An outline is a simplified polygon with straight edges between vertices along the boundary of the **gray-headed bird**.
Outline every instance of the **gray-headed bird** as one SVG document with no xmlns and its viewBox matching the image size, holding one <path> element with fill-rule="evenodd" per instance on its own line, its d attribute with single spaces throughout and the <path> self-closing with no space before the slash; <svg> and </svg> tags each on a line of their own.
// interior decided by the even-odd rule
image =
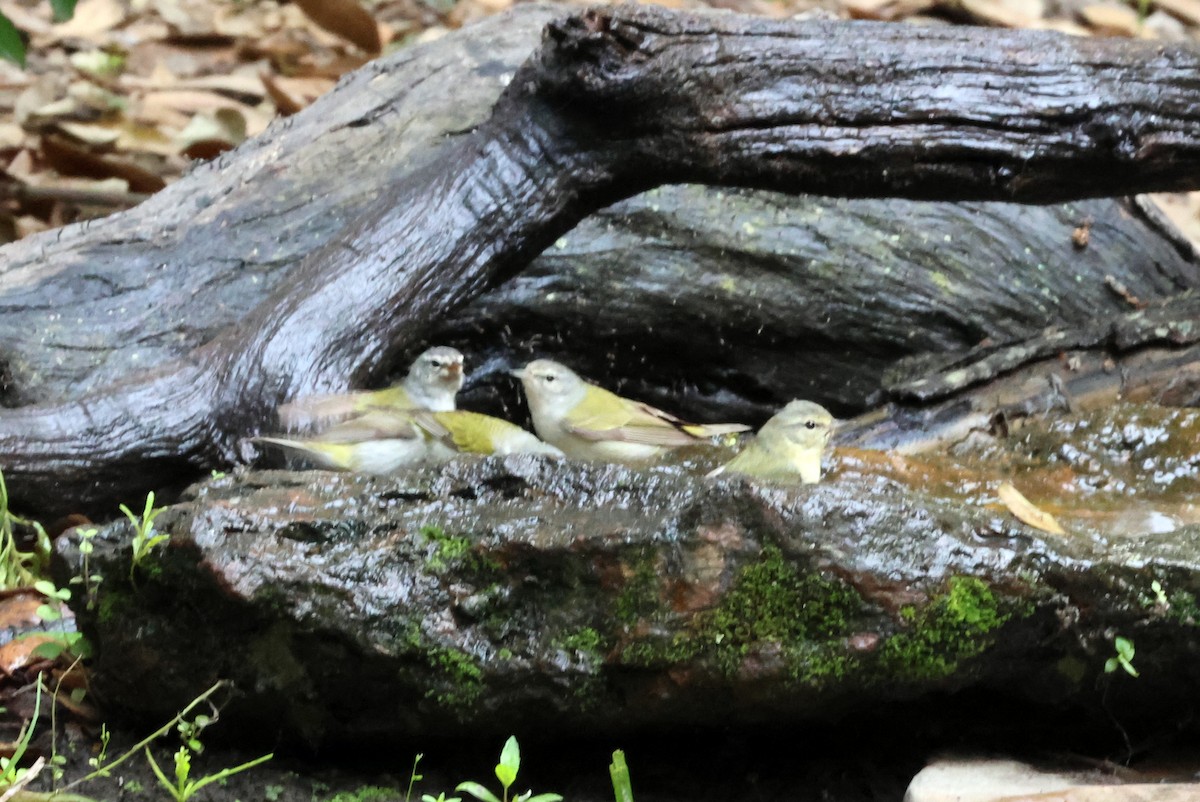
<svg viewBox="0 0 1200 802">
<path fill-rule="evenodd" d="M 752 428 L 741 424 L 692 424 L 647 404 L 625 398 L 585 381 L 565 365 L 541 358 L 529 363 L 523 369 L 512 372 L 522 381 L 538 437 L 562 450 L 568 457 L 619 462 L 637 462 L 658 456 L 669 449 L 702 443 L 717 435 L 745 431 Z"/>
<path fill-rule="evenodd" d="M 302 397 L 278 407 L 279 420 L 287 430 L 321 425 L 373 411 L 388 411 L 418 409 L 443 411 L 455 409 L 455 396 L 462 386 L 464 377 L 462 353 L 452 347 L 438 346 L 427 349 L 414 360 L 406 376 L 398 384 L 384 389 Z"/>
<path fill-rule="evenodd" d="M 783 482 L 817 483 L 821 474 L 821 458 L 833 432 L 835 420 L 829 412 L 816 403 L 802 400 L 793 400 L 766 422 L 752 441 L 730 461 L 707 475 L 714 476 L 724 473 L 736 473 L 763 480 Z"/>
</svg>

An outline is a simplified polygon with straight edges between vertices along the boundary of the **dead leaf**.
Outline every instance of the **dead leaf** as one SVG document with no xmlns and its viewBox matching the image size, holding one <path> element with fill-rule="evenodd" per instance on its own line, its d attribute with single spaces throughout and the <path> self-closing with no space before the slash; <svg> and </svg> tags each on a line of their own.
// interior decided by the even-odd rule
<svg viewBox="0 0 1200 802">
<path fill-rule="evenodd" d="M 907 18 L 914 14 L 924 12 L 934 7 L 936 0 L 844 0 L 842 5 L 848 12 L 852 18 L 890 21 Z"/>
<path fill-rule="evenodd" d="M 63 137 L 48 135 L 42 137 L 41 152 L 47 163 L 60 174 L 96 178 L 120 178 L 125 180 L 132 191 L 146 193 L 156 192 L 165 186 L 165 181 L 158 175 L 126 159 L 99 155 L 71 143 Z"/>
<path fill-rule="evenodd" d="M 38 632 L 15 638 L 7 643 L 0 646 L 0 671 L 7 675 L 11 675 L 34 663 L 43 662 L 46 658 L 39 656 L 34 656 L 33 652 L 42 644 L 61 641 L 61 637 L 42 632 Z"/>
<path fill-rule="evenodd" d="M 1095 4 L 1083 8 L 1080 12 L 1080 16 L 1089 27 L 1098 34 L 1113 36 L 1122 36 L 1133 37 L 1137 36 L 1141 27 L 1137 12 L 1132 7 L 1102 4 Z"/>
<path fill-rule="evenodd" d="M 1004 482 L 999 487 L 997 493 L 1000 499 L 1014 516 L 1024 523 L 1034 528 L 1054 534 L 1065 535 L 1066 533 L 1053 516 L 1038 508 L 1025 497 L 1010 482 Z"/>
<path fill-rule="evenodd" d="M 1027 27 L 1044 15 L 1044 5 L 1038 0 L 951 0 L 950 4 L 938 3 L 944 7 L 956 8 L 964 12 L 973 20 L 977 22 L 1011 28 L 1020 28 Z"/>
<path fill-rule="evenodd" d="M 114 0 L 82 0 L 77 5 L 71 19 L 53 29 L 53 33 L 58 39 L 81 38 L 94 41 L 123 22 L 126 14 L 124 4 Z"/>
<path fill-rule="evenodd" d="M 110 145 L 117 141 L 121 133 L 120 129 L 116 127 L 63 121 L 55 124 L 56 128 L 82 143 L 94 146 L 103 146 Z"/>
<path fill-rule="evenodd" d="M 355 0 L 295 0 L 295 4 L 314 22 L 322 28 L 341 37 L 367 52 L 373 54 L 379 53 L 381 49 L 379 30 L 373 16 Z"/>
<path fill-rule="evenodd" d="M 330 89 L 336 83 L 330 78 L 287 78 L 264 72 L 260 76 L 260 80 L 274 103 L 278 112 L 284 116 L 289 116 L 303 109 Z"/>
<path fill-rule="evenodd" d="M 181 152 L 194 159 L 209 159 L 240 144 L 246 137 L 246 119 L 237 111 L 231 108 L 221 108 L 211 115 L 205 114 L 196 114 L 189 124 L 178 136 Z"/>
<path fill-rule="evenodd" d="M 1200 0 L 1154 0 L 1154 6 L 1192 25 L 1200 25 Z"/>
<path fill-rule="evenodd" d="M 21 631 L 35 625 L 40 625 L 41 619 L 35 611 L 45 602 L 45 598 L 39 593 L 29 589 L 0 599 L 0 630 L 11 631 Z"/>
</svg>

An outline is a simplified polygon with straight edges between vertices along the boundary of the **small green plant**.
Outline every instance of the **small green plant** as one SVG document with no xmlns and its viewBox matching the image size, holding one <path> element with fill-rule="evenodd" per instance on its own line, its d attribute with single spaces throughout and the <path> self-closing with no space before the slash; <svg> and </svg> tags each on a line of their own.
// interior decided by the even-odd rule
<svg viewBox="0 0 1200 802">
<path fill-rule="evenodd" d="M 1151 584 L 1151 589 L 1154 594 L 1155 600 L 1155 604 L 1160 608 L 1165 610 L 1170 608 L 1170 606 L 1166 592 L 1158 580 L 1153 580 Z"/>
<path fill-rule="evenodd" d="M 32 585 L 37 578 L 37 568 L 48 560 L 50 549 L 50 539 L 40 524 L 16 516 L 9 510 L 9 498 L 2 471 L 0 473 L 0 590 L 11 590 Z M 37 550 L 33 552 L 24 552 L 18 549 L 14 530 L 18 525 L 31 527 L 35 533 L 37 541 Z"/>
<path fill-rule="evenodd" d="M 24 724 L 18 735 L 11 756 L 0 756 L 0 790 L 7 796 L 14 794 L 34 777 L 45 763 L 41 758 L 31 767 L 21 767 L 20 763 L 29 747 L 37 721 L 40 715 L 42 692 L 41 674 L 35 682 L 35 708 L 32 718 Z"/>
<path fill-rule="evenodd" d="M 96 755 L 88 759 L 88 765 L 94 770 L 101 770 L 101 768 L 107 760 L 107 751 L 111 735 L 110 731 L 107 728 L 106 724 L 102 724 L 100 735 L 100 749 Z M 108 776 L 107 770 L 103 770 L 99 776 Z M 126 786 L 128 789 L 128 782 Z"/>
<path fill-rule="evenodd" d="M 515 736 L 510 736 L 503 747 L 499 762 L 495 768 L 495 773 L 502 786 L 502 798 L 497 796 L 482 785 L 475 782 L 462 782 L 454 790 L 465 792 L 484 802 L 509 802 L 509 790 L 515 781 L 520 767 L 520 755 L 519 746 Z M 533 795 L 531 790 L 513 797 L 513 802 L 561 802 L 562 796 L 552 793 Z"/>
<path fill-rule="evenodd" d="M 421 802 L 461 802 L 461 797 L 446 797 L 445 793 L 441 791 L 436 798 L 429 794 L 423 794 L 421 798 Z"/>
<path fill-rule="evenodd" d="M 94 540 L 98 533 L 97 529 L 93 527 L 83 527 L 76 530 L 79 540 L 78 549 L 82 558 L 81 574 L 71 578 L 68 584 L 77 585 L 82 585 L 84 591 L 87 610 L 94 610 L 96 603 L 99 584 L 103 581 L 101 575 L 91 573 L 90 564 L 90 557 L 94 551 Z"/>
<path fill-rule="evenodd" d="M 156 534 L 153 525 L 155 520 L 166 508 L 153 508 L 155 497 L 153 491 L 147 494 L 145 506 L 140 516 L 134 514 L 125 504 L 121 504 L 119 508 L 130 522 L 134 529 L 134 535 L 131 542 L 132 554 L 130 573 L 130 579 L 133 581 L 135 571 L 154 549 L 170 536 L 162 534 Z"/>
<path fill-rule="evenodd" d="M 423 753 L 417 753 L 414 758 L 410 774 L 410 780 L 405 793 L 405 802 L 410 802 L 411 795 L 415 784 L 423 779 L 423 775 L 419 774 L 417 770 L 418 765 L 423 758 Z"/>
<path fill-rule="evenodd" d="M 46 601 L 37 608 L 35 612 L 42 621 L 48 624 L 59 622 L 58 632 L 32 633 L 39 635 L 50 634 L 54 639 L 43 642 L 32 650 L 32 656 L 53 660 L 67 653 L 79 657 L 90 657 L 92 653 L 91 644 L 82 633 L 69 628 L 63 623 L 65 605 L 72 595 L 69 589 L 56 587 L 53 582 L 46 580 L 38 580 L 32 583 L 34 589 L 46 597 Z"/>
<path fill-rule="evenodd" d="M 220 782 L 231 776 L 259 765 L 273 758 L 273 752 L 247 762 L 194 780 L 191 776 L 191 764 L 193 752 L 188 745 L 181 745 L 174 755 L 174 781 L 168 778 L 154 759 L 148 747 L 143 748 L 147 761 L 163 789 L 177 802 L 186 802 L 202 788 L 214 782 Z"/>
<path fill-rule="evenodd" d="M 1114 673 L 1120 666 L 1125 672 L 1134 677 L 1139 677 L 1139 673 L 1134 667 L 1132 662 L 1135 652 L 1134 644 L 1131 640 L 1118 635 L 1114 640 L 1116 655 L 1107 660 L 1104 667 L 1105 673 Z"/>
<path fill-rule="evenodd" d="M 634 802 L 629 771 L 625 759 L 624 752 L 620 750 L 614 750 L 612 761 L 609 767 L 616 802 Z"/>
</svg>

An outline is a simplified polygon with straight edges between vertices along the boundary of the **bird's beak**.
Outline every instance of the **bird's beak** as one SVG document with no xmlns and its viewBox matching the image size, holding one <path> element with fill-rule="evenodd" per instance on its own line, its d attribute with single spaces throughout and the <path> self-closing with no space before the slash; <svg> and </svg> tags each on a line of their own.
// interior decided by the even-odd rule
<svg viewBox="0 0 1200 802">
<path fill-rule="evenodd" d="M 452 362 L 447 366 L 447 370 L 450 377 L 457 377 L 463 375 L 463 366 L 462 362 Z"/>
<path fill-rule="evenodd" d="M 525 374 L 524 367 L 520 369 L 515 369 L 507 371 L 512 376 L 522 380 L 525 378 Z"/>
</svg>

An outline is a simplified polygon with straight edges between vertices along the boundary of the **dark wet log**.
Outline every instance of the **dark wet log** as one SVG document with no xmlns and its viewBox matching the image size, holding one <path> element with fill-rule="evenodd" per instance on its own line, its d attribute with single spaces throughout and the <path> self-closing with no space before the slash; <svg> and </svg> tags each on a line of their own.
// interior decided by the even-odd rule
<svg viewBox="0 0 1200 802">
<path fill-rule="evenodd" d="M 840 194 L 1045 201 L 1068 197 L 1195 186 L 1199 182 L 1198 57 L 1194 48 L 965 29 L 927 30 L 839 23 L 778 23 L 740 17 L 677 16 L 660 10 L 591 11 L 552 25 L 539 52 L 518 73 L 488 121 L 401 177 L 331 242 L 302 261 L 274 291 L 228 328 L 190 331 L 196 343 L 177 360 L 144 372 L 126 369 L 92 387 L 85 399 L 18 408 L 0 417 L 0 456 L 18 500 L 41 509 L 93 504 L 234 460 L 237 440 L 269 420 L 272 407 L 286 397 L 359 384 L 381 373 L 396 353 L 412 346 L 441 315 L 509 278 L 587 213 L 635 192 L 672 180 Z M 271 260 L 284 233 L 272 230 L 263 239 Z M 218 217 L 199 236 L 206 241 L 232 221 Z M 192 199 L 190 210 L 201 219 L 213 194 Z M 271 150 L 251 148 L 255 168 L 270 160 Z M 16 375 L 26 367 L 9 354 L 7 372 Z M 1036 64 L 1014 58 L 1014 53 L 1036 54 Z M 346 125 L 361 125 L 369 117 L 351 116 Z"/>
<path fill-rule="evenodd" d="M 503 371 L 523 358 L 549 354 L 631 395 L 697 419 L 732 419 L 760 423 L 791 398 L 814 398 L 844 416 L 855 415 L 887 398 L 907 399 L 893 373 L 917 378 L 945 367 L 940 363 L 905 364 L 918 354 L 959 360 L 979 343 L 1020 343 L 1053 325 L 1074 331 L 1091 330 L 1133 308 L 1113 287 L 1120 284 L 1141 301 L 1157 301 L 1199 284 L 1196 265 L 1134 205 L 1106 199 L 1051 206 L 792 197 L 768 193 L 672 185 L 616 205 L 588 218 L 518 276 L 439 322 L 430 338 L 462 348 L 475 372 L 462 400 L 520 420 L 524 407 Z M 1071 232 L 1086 218 L 1092 221 L 1088 248 L 1074 246 Z"/>
<path fill-rule="evenodd" d="M 865 716 L 885 705 L 921 698 L 909 727 L 936 729 L 948 711 L 939 694 L 974 692 L 993 701 L 981 726 L 1029 735 L 1033 723 L 1059 717 L 1051 739 L 1059 749 L 1105 732 L 1117 741 L 1113 718 L 1132 733 L 1171 733 L 1188 723 L 1200 686 L 1194 667 L 1200 544 L 1196 527 L 1151 536 L 1045 535 L 980 506 L 930 496 L 883 477 L 846 477 L 792 490 L 756 488 L 737 480 L 705 481 L 676 468 L 641 471 L 612 466 L 512 458 L 461 463 L 384 480 L 336 474 L 265 472 L 211 481 L 157 520 L 172 539 L 131 573 L 127 523 L 104 529 L 87 571 L 104 574 L 89 610 L 84 587 L 73 598 L 81 624 L 100 650 L 90 672 L 96 697 L 129 717 L 161 721 L 218 678 L 233 679 L 240 693 L 222 715 L 239 737 L 259 744 L 354 748 L 398 736 L 632 732 L 644 727 L 771 725 Z M 1136 640 L 1139 679 L 1103 673 L 1115 633 Z M 73 546 L 63 542 L 59 583 L 83 570 Z M 1165 597 L 1157 604 L 1150 586 L 1158 581 Z"/>
</svg>

